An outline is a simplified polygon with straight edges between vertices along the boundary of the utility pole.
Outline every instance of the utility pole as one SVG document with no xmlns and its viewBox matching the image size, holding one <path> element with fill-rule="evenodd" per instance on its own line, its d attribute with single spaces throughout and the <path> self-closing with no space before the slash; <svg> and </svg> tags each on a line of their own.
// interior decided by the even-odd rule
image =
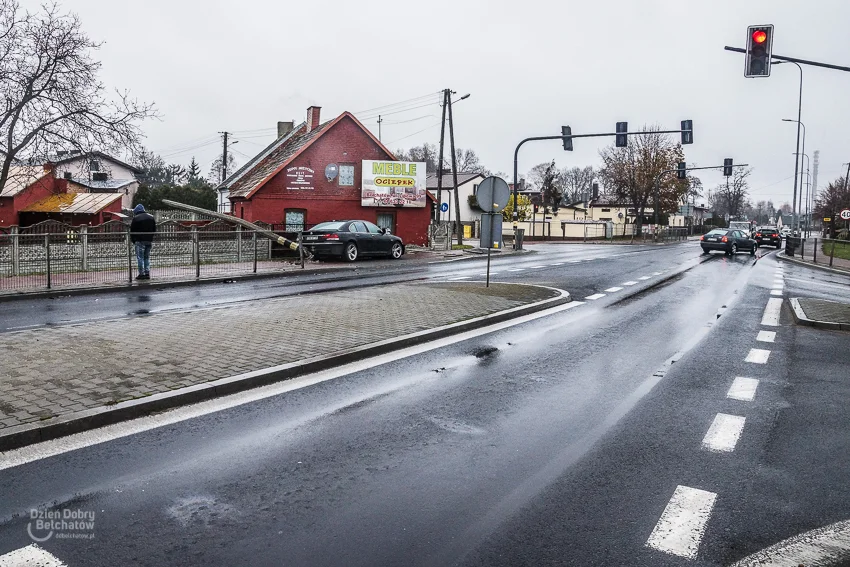
<svg viewBox="0 0 850 567">
<path fill-rule="evenodd" d="M 223 183 L 227 178 L 227 162 L 228 140 L 229 132 L 225 131 L 219 133 L 223 134 L 223 148 L 222 159 L 221 176 L 220 183 Z"/>
<path fill-rule="evenodd" d="M 381 134 L 381 129 L 382 119 L 380 114 L 378 117 L 377 123 L 379 128 L 379 141 L 382 141 Z"/>
<path fill-rule="evenodd" d="M 442 203 L 441 199 L 442 193 L 442 175 L 444 152 L 445 124 L 446 118 L 446 107 L 450 89 L 444 89 L 443 93 L 442 114 L 441 127 L 438 157 L 437 169 L 436 173 L 437 177 L 437 214 L 436 216 L 437 222 L 440 222 L 442 213 L 441 208 Z"/>
<path fill-rule="evenodd" d="M 460 214 L 459 197 L 459 192 L 457 174 L 456 154 L 455 147 L 453 129 L 453 116 L 452 111 L 451 90 L 447 94 L 449 122 L 450 145 L 451 153 L 451 158 L 454 192 L 456 225 L 458 245 L 463 246 L 463 238 Z"/>
</svg>

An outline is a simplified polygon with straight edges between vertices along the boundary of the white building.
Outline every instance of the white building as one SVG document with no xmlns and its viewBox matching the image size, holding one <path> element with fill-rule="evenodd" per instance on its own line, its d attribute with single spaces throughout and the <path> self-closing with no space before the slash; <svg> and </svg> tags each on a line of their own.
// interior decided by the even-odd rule
<svg viewBox="0 0 850 567">
<path fill-rule="evenodd" d="M 460 221 L 465 224 L 473 224 L 480 220 L 482 211 L 472 208 L 469 203 L 470 196 L 474 195 L 480 182 L 485 178 L 482 173 L 458 172 L 457 177 L 459 190 L 460 212 Z M 442 193 L 439 198 L 442 202 L 437 205 L 441 207 L 440 218 L 445 221 L 456 219 L 455 193 L 453 175 L 449 173 L 442 176 Z M 428 191 L 437 197 L 438 178 L 436 174 L 428 174 L 426 186 Z"/>
<path fill-rule="evenodd" d="M 56 155 L 48 157 L 48 162 L 53 164 L 55 176 L 69 180 L 69 192 L 88 193 L 122 193 L 122 208 L 132 209 L 132 202 L 139 185 L 136 175 L 141 173 L 141 170 L 120 160 L 98 151 L 83 153 L 77 149 L 67 151 L 59 151 Z"/>
</svg>

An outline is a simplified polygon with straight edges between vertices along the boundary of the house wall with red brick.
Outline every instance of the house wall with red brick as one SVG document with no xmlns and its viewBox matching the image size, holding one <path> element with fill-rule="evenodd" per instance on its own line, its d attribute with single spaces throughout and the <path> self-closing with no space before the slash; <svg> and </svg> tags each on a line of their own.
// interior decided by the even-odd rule
<svg viewBox="0 0 850 567">
<path fill-rule="evenodd" d="M 307 227 L 323 222 L 332 220 L 363 219 L 377 224 L 378 213 L 395 213 L 395 220 L 393 233 L 401 237 L 405 243 L 427 245 L 432 199 L 422 208 L 382 207 L 361 207 L 361 174 L 362 160 L 381 160 L 396 159 L 385 151 L 350 118 L 346 116 L 318 138 L 295 159 L 246 200 L 233 199 L 232 214 L 253 222 L 260 221 L 272 224 L 284 224 L 286 210 L 304 210 Z M 325 176 L 325 169 L 328 164 L 354 165 L 354 186 L 339 186 L 340 177 L 328 182 Z M 287 169 L 305 167 L 313 170 L 311 188 L 295 188 L 287 176 Z"/>
<path fill-rule="evenodd" d="M 0 226 L 15 226 L 20 225 L 20 218 L 19 211 L 38 201 L 56 193 L 64 193 L 67 189 L 67 180 L 59 179 L 48 173 L 12 197 L 0 197 Z"/>
</svg>

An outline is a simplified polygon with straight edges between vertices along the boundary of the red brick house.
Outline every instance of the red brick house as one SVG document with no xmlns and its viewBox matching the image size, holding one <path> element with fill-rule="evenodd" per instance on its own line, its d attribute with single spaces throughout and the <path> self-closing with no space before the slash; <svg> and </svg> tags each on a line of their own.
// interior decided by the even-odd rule
<svg viewBox="0 0 850 567">
<path fill-rule="evenodd" d="M 362 160 L 396 160 L 395 156 L 379 141 L 348 111 L 328 122 L 320 123 L 320 107 L 309 107 L 307 121 L 291 129 L 279 129 L 279 137 L 218 187 L 219 191 L 227 190 L 231 214 L 252 222 L 260 221 L 274 225 L 285 225 L 287 231 L 304 230 L 322 222 L 334 220 L 363 219 L 389 229 L 406 243 L 426 245 L 434 197 L 428 192 L 424 206 L 362 206 Z"/>
<path fill-rule="evenodd" d="M 67 189 L 67 180 L 54 178 L 52 167 L 26 166 L 12 166 L 5 184 L 0 190 L 0 227 L 16 226 L 21 225 L 20 212 L 36 202 L 59 193 L 65 193 Z"/>
</svg>

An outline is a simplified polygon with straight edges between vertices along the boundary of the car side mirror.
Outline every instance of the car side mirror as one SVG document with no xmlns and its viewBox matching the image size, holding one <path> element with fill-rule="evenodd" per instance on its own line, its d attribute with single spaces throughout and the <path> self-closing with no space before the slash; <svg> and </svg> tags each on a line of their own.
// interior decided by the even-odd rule
<svg viewBox="0 0 850 567">
<path fill-rule="evenodd" d="M 386 228 L 381 228 L 381 234 L 384 235 L 388 233 L 386 232 L 388 232 Z"/>
</svg>

